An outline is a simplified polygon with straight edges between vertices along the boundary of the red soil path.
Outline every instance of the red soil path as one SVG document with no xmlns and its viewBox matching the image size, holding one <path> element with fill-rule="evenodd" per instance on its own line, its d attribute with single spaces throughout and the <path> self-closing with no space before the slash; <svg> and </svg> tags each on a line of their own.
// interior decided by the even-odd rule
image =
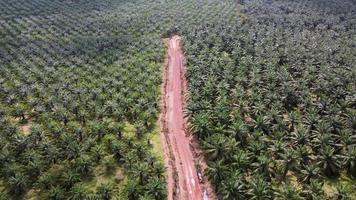
<svg viewBox="0 0 356 200">
<path fill-rule="evenodd" d="M 180 47 L 180 36 L 176 35 L 170 38 L 167 42 L 168 50 L 168 58 L 164 75 L 164 84 L 162 90 L 163 96 L 162 100 L 161 127 L 161 137 L 166 158 L 168 199 L 171 200 L 212 200 L 208 196 L 208 192 L 212 190 L 206 190 L 204 185 L 203 180 L 199 180 L 198 173 L 196 166 L 199 160 L 193 156 L 196 154 L 191 143 L 191 137 L 186 134 L 186 121 L 183 115 L 184 99 L 184 95 L 186 91 L 186 81 L 184 75 L 183 54 Z"/>
</svg>

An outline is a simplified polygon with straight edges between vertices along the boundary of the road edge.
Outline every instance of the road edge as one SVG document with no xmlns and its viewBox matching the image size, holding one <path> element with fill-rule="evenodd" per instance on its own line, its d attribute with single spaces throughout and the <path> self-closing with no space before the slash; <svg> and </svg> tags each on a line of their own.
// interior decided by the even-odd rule
<svg viewBox="0 0 356 200">
<path fill-rule="evenodd" d="M 199 141 L 196 136 L 192 133 L 190 129 L 190 125 L 188 117 L 184 117 L 184 127 L 186 135 L 189 138 L 190 142 L 190 150 L 192 151 L 193 155 L 193 156 L 198 162 L 196 163 L 197 169 L 199 173 L 204 174 L 204 173 L 208 166 L 205 158 L 204 153 L 200 147 L 201 147 Z M 188 81 L 186 78 L 187 71 L 186 62 L 185 56 L 184 56 L 183 57 L 183 63 L 181 71 L 182 88 L 183 106 L 183 112 L 186 113 L 187 104 L 189 97 L 188 85 Z M 214 188 L 210 182 L 208 178 L 208 177 L 203 175 L 203 187 L 204 191 L 207 191 L 208 199 L 211 200 L 217 200 L 218 198 L 216 195 Z M 181 40 L 179 44 L 180 46 L 180 50 L 182 53 L 182 55 L 184 55 L 182 38 L 181 36 Z"/>
<path fill-rule="evenodd" d="M 179 178 L 177 170 L 175 164 L 175 158 L 173 153 L 172 146 L 169 139 L 168 133 L 167 122 L 165 118 L 167 112 L 166 107 L 166 89 L 168 81 L 167 80 L 168 66 L 169 62 L 168 47 L 169 38 L 165 38 L 163 39 L 165 50 L 165 58 L 164 63 L 161 68 L 162 80 L 161 86 L 160 109 L 159 121 L 158 122 L 160 129 L 160 138 L 162 142 L 162 149 L 165 156 L 164 160 L 166 171 L 165 169 L 167 188 L 166 186 L 167 194 L 167 200 L 178 200 L 178 188 Z M 165 150 L 168 149 L 168 152 Z"/>
</svg>

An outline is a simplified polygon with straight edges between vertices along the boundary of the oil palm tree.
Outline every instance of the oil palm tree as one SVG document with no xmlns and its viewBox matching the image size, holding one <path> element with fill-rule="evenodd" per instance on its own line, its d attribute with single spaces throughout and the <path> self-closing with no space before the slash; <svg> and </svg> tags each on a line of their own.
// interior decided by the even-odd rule
<svg viewBox="0 0 356 200">
<path fill-rule="evenodd" d="M 299 113 L 295 111 L 292 111 L 288 113 L 289 130 L 291 132 L 293 132 L 295 129 L 296 124 L 298 124 L 300 120 L 300 115 L 301 117 L 300 113 Z"/>
<path fill-rule="evenodd" d="M 120 162 L 124 155 L 125 145 L 124 143 L 120 141 L 114 140 L 111 145 L 111 151 L 114 155 L 115 159 Z"/>
<path fill-rule="evenodd" d="M 257 157 L 257 162 L 256 162 L 251 165 L 255 168 L 255 172 L 259 174 L 265 178 L 265 180 L 270 181 L 271 181 L 271 168 L 270 166 L 272 162 L 271 158 L 266 155 L 261 155 Z"/>
<path fill-rule="evenodd" d="M 48 198 L 51 200 L 61 200 L 65 199 L 66 195 L 65 196 L 65 191 L 59 186 L 54 186 L 56 187 L 51 187 L 48 193 Z"/>
<path fill-rule="evenodd" d="M 247 144 L 248 128 L 241 119 L 234 119 L 231 126 L 229 128 L 228 133 L 237 141 L 235 142 L 239 142 L 239 143 L 242 147 L 246 147 Z"/>
<path fill-rule="evenodd" d="M 337 193 L 335 195 L 335 199 L 346 200 L 352 200 L 352 196 L 350 195 L 352 191 L 352 187 L 351 186 L 347 184 L 339 183 L 336 188 L 337 189 Z"/>
<path fill-rule="evenodd" d="M 214 134 L 216 135 L 211 136 L 208 138 L 206 140 L 203 144 L 203 148 L 205 151 L 207 155 L 208 159 L 213 160 L 220 159 L 227 156 L 232 154 L 232 152 L 236 149 L 237 145 L 236 141 L 229 138 L 223 135 L 219 134 Z"/>
<path fill-rule="evenodd" d="M 287 146 L 286 142 L 283 141 L 285 140 L 279 139 L 274 139 L 273 141 L 272 139 L 270 146 L 269 144 L 268 151 L 269 151 L 273 154 L 274 158 L 279 159 L 280 159 L 280 156 L 279 155 L 284 152 L 284 151 Z"/>
<path fill-rule="evenodd" d="M 205 173 L 209 178 L 215 186 L 215 189 L 218 190 L 220 189 L 219 183 L 221 183 L 221 182 L 224 178 L 228 168 L 227 167 L 225 164 L 223 164 L 222 160 L 218 161 L 212 162 L 208 165 L 208 167 L 205 172 Z"/>
<path fill-rule="evenodd" d="M 232 168 L 241 170 L 243 172 L 247 172 L 249 169 L 250 164 L 251 166 L 250 155 L 248 151 L 241 150 L 238 150 L 231 158 L 230 165 Z"/>
<path fill-rule="evenodd" d="M 345 167 L 348 174 L 349 175 L 354 178 L 356 178 L 356 147 L 354 146 L 350 146 L 342 156 L 343 160 L 342 161 L 343 166 Z"/>
<path fill-rule="evenodd" d="M 45 136 L 44 135 L 44 131 L 42 127 L 40 125 L 36 124 L 31 124 L 30 130 L 31 134 L 30 136 L 29 136 L 32 143 L 38 145 L 42 140 Z"/>
<path fill-rule="evenodd" d="M 98 186 L 96 194 L 96 198 L 104 200 L 109 200 L 116 199 L 115 190 L 113 185 L 109 182 L 104 182 Z"/>
<path fill-rule="evenodd" d="M 269 132 L 269 127 L 270 123 L 267 117 L 262 115 L 257 115 L 256 119 L 254 120 L 253 121 L 253 127 L 254 129 L 262 132 L 268 134 Z"/>
<path fill-rule="evenodd" d="M 326 176 L 331 177 L 337 176 L 339 175 L 340 165 L 340 160 L 339 156 L 335 153 L 335 149 L 329 146 L 324 146 L 321 150 L 321 154 L 318 156 L 317 161 L 317 162 L 319 166 L 322 170 Z"/>
<path fill-rule="evenodd" d="M 295 131 L 291 132 L 291 137 L 290 135 L 291 142 L 292 140 L 295 145 L 305 145 L 309 144 L 310 140 L 310 136 L 308 132 L 304 126 L 300 126 L 296 128 Z"/>
<path fill-rule="evenodd" d="M 47 143 L 43 143 L 45 155 L 45 159 L 49 162 L 53 164 L 53 163 L 57 163 L 57 162 L 61 156 L 60 155 L 60 149 L 53 143 L 49 142 Z"/>
<path fill-rule="evenodd" d="M 16 196 L 18 196 L 24 193 L 29 184 L 29 179 L 25 174 L 21 173 L 15 173 L 14 175 L 10 177 L 8 182 L 9 186 L 10 193 Z"/>
<path fill-rule="evenodd" d="M 67 170 L 63 175 L 62 179 L 63 183 L 63 186 L 68 190 L 76 183 L 80 181 L 81 180 L 80 175 L 72 170 Z"/>
<path fill-rule="evenodd" d="M 263 176 L 254 175 L 251 180 L 249 189 L 247 193 L 249 199 L 258 200 L 263 200 L 272 199 L 273 195 L 273 192 L 270 183 L 266 182 L 262 177 Z"/>
<path fill-rule="evenodd" d="M 318 122 L 320 118 L 318 114 L 317 115 L 317 110 L 315 109 L 310 109 L 305 115 L 304 120 L 303 118 L 303 122 L 307 125 L 308 125 L 309 130 L 315 130 L 315 127 Z"/>
<path fill-rule="evenodd" d="M 348 128 L 354 130 L 356 129 L 356 111 L 352 110 L 349 111 L 345 113 L 346 118 L 347 119 L 343 120 L 344 125 Z"/>
<path fill-rule="evenodd" d="M 246 185 L 241 181 L 243 178 L 243 177 L 240 172 L 236 171 L 236 172 L 231 174 L 230 178 L 229 178 L 221 183 L 220 193 L 222 194 L 222 199 L 227 200 L 241 200 L 246 199 Z"/>
<path fill-rule="evenodd" d="M 42 174 L 38 177 L 36 184 L 35 182 L 36 187 L 40 188 L 41 189 L 48 190 L 55 185 L 56 180 L 56 176 L 55 176 L 52 174 L 48 172 L 46 172 Z"/>
<path fill-rule="evenodd" d="M 93 146 L 90 151 L 91 151 L 92 156 L 94 160 L 94 162 L 98 163 L 100 161 L 104 154 L 105 153 L 103 148 L 102 145 L 98 145 L 100 144 Z"/>
<path fill-rule="evenodd" d="M 75 170 L 81 174 L 82 175 L 88 175 L 90 172 L 92 168 L 92 162 L 89 156 L 84 154 L 85 155 L 81 155 L 79 158 L 75 160 Z"/>
<path fill-rule="evenodd" d="M 137 181 L 133 179 L 128 179 L 128 181 L 125 185 L 125 191 L 128 200 L 137 200 L 142 192 L 142 188 L 141 187 Z"/>
<path fill-rule="evenodd" d="M 132 167 L 132 175 L 135 177 L 137 177 L 141 186 L 144 186 L 147 181 L 147 180 L 149 176 L 149 167 L 147 163 L 143 162 L 144 163 L 135 163 Z"/>
<path fill-rule="evenodd" d="M 154 177 L 155 178 L 150 178 L 148 182 L 146 187 L 147 189 L 147 193 L 151 195 L 154 199 L 165 199 L 166 197 L 165 186 L 165 182 L 161 179 Z"/>
<path fill-rule="evenodd" d="M 348 149 L 350 145 L 351 146 L 356 143 L 356 136 L 351 132 L 354 132 L 350 129 L 342 129 L 340 132 L 340 144 L 341 148 L 346 149 Z"/>
<path fill-rule="evenodd" d="M 311 162 L 312 150 L 307 146 L 298 146 L 297 150 L 296 148 L 297 158 L 299 165 L 307 165 Z"/>
<path fill-rule="evenodd" d="M 202 113 L 198 113 L 191 116 L 191 127 L 190 127 L 193 133 L 198 134 L 196 135 L 200 138 L 204 138 L 210 135 L 212 130 L 211 119 L 210 115 L 206 112 L 200 112 Z"/>
<path fill-rule="evenodd" d="M 144 135 L 146 131 L 146 129 L 143 121 L 137 121 L 135 124 L 136 133 L 136 137 L 139 139 L 141 139 Z"/>
<path fill-rule="evenodd" d="M 275 190 L 274 195 L 274 199 L 281 200 L 303 200 L 302 196 L 300 195 L 300 191 L 299 191 L 292 185 L 288 183 L 284 184 L 280 187 Z"/>
<path fill-rule="evenodd" d="M 6 200 L 10 199 L 10 196 L 4 191 L 0 191 L 0 200 Z"/>
<path fill-rule="evenodd" d="M 249 144 L 248 149 L 251 151 L 252 155 L 251 154 L 252 160 L 257 159 L 258 155 L 265 153 L 267 149 L 267 145 L 266 141 L 267 137 L 266 137 L 259 132 L 254 132 L 251 138 L 249 138 L 250 143 Z"/>
<path fill-rule="evenodd" d="M 303 165 L 302 169 L 300 171 L 302 175 L 301 181 L 305 183 L 310 184 L 311 179 L 318 178 L 320 177 L 320 173 L 321 173 L 320 169 L 317 165 L 312 163 L 312 164 L 307 165 Z"/>
<path fill-rule="evenodd" d="M 164 176 L 165 170 L 164 166 L 160 163 L 158 162 L 154 162 L 153 167 L 153 169 L 151 169 L 151 173 L 156 177 L 159 178 L 163 178 Z"/>
<path fill-rule="evenodd" d="M 313 145 L 313 149 L 317 151 L 325 145 L 333 145 L 334 141 L 333 140 L 333 136 L 331 133 L 331 127 L 329 123 L 324 121 L 322 121 L 316 125 L 316 129 L 317 130 L 313 131 L 313 141 L 312 139 Z"/>
<path fill-rule="evenodd" d="M 72 200 L 89 200 L 91 196 L 90 193 L 90 192 L 83 184 L 79 183 L 80 184 L 76 184 L 71 188 L 70 195 L 69 199 Z"/>
<path fill-rule="evenodd" d="M 310 184 L 304 184 L 303 187 L 302 196 L 309 200 L 313 200 L 315 199 L 319 200 L 326 199 L 325 195 L 324 194 L 323 186 L 323 182 L 317 179 L 310 181 Z"/>
<path fill-rule="evenodd" d="M 284 153 L 280 154 L 280 156 L 282 159 L 283 164 L 284 168 L 282 176 L 283 179 L 285 179 L 288 172 L 290 170 L 294 167 L 296 166 L 297 162 L 296 163 L 297 157 L 296 153 L 294 149 L 286 149 Z"/>
<path fill-rule="evenodd" d="M 18 106 L 17 104 L 13 114 L 15 118 L 21 118 L 22 121 L 25 121 L 26 119 L 26 110 L 25 105 L 21 104 L 18 104 Z"/>
</svg>

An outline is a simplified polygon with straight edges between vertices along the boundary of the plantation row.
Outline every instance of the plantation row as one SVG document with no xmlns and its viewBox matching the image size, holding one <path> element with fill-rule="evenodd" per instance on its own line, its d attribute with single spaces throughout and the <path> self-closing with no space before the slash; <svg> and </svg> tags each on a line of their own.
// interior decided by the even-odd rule
<svg viewBox="0 0 356 200">
<path fill-rule="evenodd" d="M 163 165 L 154 138 L 160 98 L 161 70 L 165 52 L 162 38 L 179 31 L 184 41 L 190 94 L 187 111 L 193 131 L 202 141 L 209 167 L 206 172 L 222 199 L 311 199 L 352 198 L 351 187 L 355 173 L 355 51 L 355 4 L 352 0 L 298 1 L 197 0 L 168 1 L 142 0 L 127 1 L 119 0 L 0 0 L 0 199 L 165 199 L 166 194 Z"/>
<path fill-rule="evenodd" d="M 139 16 L 135 16 L 136 9 L 145 10 L 147 5 L 139 6 L 135 4 L 119 5 L 125 2 L 111 1 L 103 3 L 92 1 L 25 1 L 21 3 L 4 1 L 0 2 L 7 11 L 1 13 L 0 70 L 0 122 L 1 137 L 0 142 L 0 199 L 139 199 L 165 199 L 165 192 L 164 168 L 160 159 L 153 153 L 149 135 L 154 132 L 158 106 L 160 78 L 160 69 L 164 54 L 162 43 L 159 38 L 146 41 L 148 29 L 139 30 L 131 21 L 140 22 Z M 117 9 L 109 10 L 110 5 Z"/>
<path fill-rule="evenodd" d="M 166 194 L 163 163 L 154 136 L 160 97 L 161 71 L 165 50 L 162 38 L 172 31 L 183 28 L 188 31 L 207 20 L 217 21 L 233 11 L 232 2 L 204 1 L 160 1 L 82 0 L 78 1 L 66 0 L 0 1 L 0 159 L 0 199 L 158 199 L 165 199 Z"/>
<path fill-rule="evenodd" d="M 224 18 L 215 23 L 206 22 L 198 26 L 193 32 L 186 32 L 184 45 L 188 69 L 189 101 L 187 114 L 190 118 L 192 131 L 203 141 L 202 146 L 205 151 L 209 166 L 206 173 L 214 185 L 217 192 L 223 199 L 354 199 L 356 171 L 356 139 L 355 135 L 356 119 L 355 50 L 355 25 L 356 4 L 351 1 L 299 1 L 247 1 L 238 7 L 240 14 L 237 20 Z"/>
</svg>

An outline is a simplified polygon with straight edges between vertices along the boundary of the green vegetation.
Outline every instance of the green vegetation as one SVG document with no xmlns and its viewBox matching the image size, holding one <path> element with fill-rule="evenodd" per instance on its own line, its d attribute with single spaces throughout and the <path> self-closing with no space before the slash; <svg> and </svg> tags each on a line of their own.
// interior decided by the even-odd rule
<svg viewBox="0 0 356 200">
<path fill-rule="evenodd" d="M 200 139 L 207 156 L 209 168 L 206 172 L 221 199 L 354 199 L 356 167 L 355 52 L 355 2 L 351 0 L 327 0 L 319 1 L 297 0 L 183 0 L 179 1 L 135 0 L 0 0 L 0 199 L 84 199 L 88 198 L 103 199 L 165 199 L 164 167 L 158 146 L 156 121 L 159 110 L 161 71 L 165 51 L 162 38 L 176 31 L 183 36 L 190 93 L 187 111 L 193 132 Z"/>
<path fill-rule="evenodd" d="M 226 9 L 232 14 L 233 3 L 214 1 L 171 1 L 137 0 L 133 1 L 111 0 L 33 0 L 0 0 L 0 177 L 4 184 L 0 193 L 8 198 L 25 199 L 30 197 L 48 199 L 81 198 L 82 191 L 94 197 L 99 195 L 97 184 L 99 177 L 111 182 L 110 177 L 98 175 L 98 169 L 121 169 L 124 177 L 124 182 L 108 187 L 117 199 L 164 199 L 166 193 L 164 183 L 162 155 L 159 150 L 156 123 L 157 118 L 162 65 L 165 51 L 162 39 L 168 33 L 184 27 L 189 30 L 206 19 L 224 17 L 220 12 Z M 203 12 L 196 12 L 198 8 Z"/>
<path fill-rule="evenodd" d="M 197 27 L 195 31 L 184 33 L 185 41 L 184 45 L 188 67 L 188 77 L 190 96 L 188 111 L 190 118 L 192 131 L 200 138 L 208 159 L 208 168 L 206 172 L 222 199 L 355 199 L 356 155 L 355 121 L 356 117 L 355 80 L 355 16 L 356 6 L 354 2 L 329 0 L 325 1 L 264 1 L 246 1 L 236 6 L 241 14 L 236 18 L 226 18 L 216 22 L 211 20 Z"/>
<path fill-rule="evenodd" d="M 0 161 L 1 199 L 51 199 L 135 199 L 148 196 L 152 199 L 164 199 L 166 193 L 165 189 L 164 168 L 162 160 L 152 153 L 153 147 L 147 143 L 146 137 L 150 137 L 156 125 L 161 77 L 160 71 L 164 56 L 164 50 L 160 35 L 154 33 L 150 35 L 150 29 L 141 29 L 139 24 L 144 23 L 143 15 L 134 14 L 148 6 L 122 1 L 52 1 L 42 0 L 0 1 L 0 150 Z"/>
</svg>

